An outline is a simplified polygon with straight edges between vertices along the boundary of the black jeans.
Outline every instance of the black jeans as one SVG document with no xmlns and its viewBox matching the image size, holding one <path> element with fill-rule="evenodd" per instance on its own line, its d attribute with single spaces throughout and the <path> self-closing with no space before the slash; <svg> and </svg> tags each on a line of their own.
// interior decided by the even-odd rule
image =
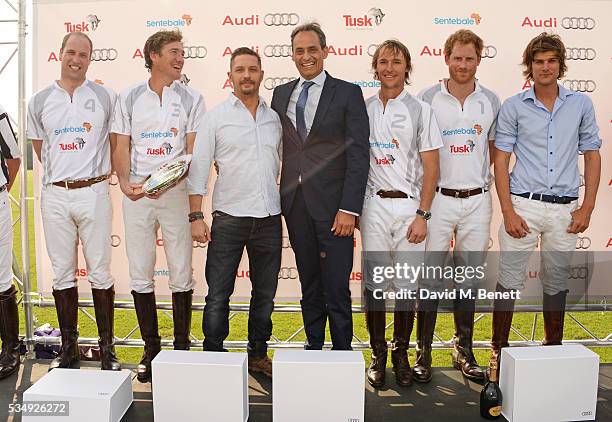
<svg viewBox="0 0 612 422">
<path fill-rule="evenodd" d="M 229 333 L 229 301 L 234 288 L 237 271 L 245 246 L 249 259 L 249 269 L 252 286 L 248 324 L 248 354 L 257 358 L 267 354 L 267 342 L 270 338 L 272 331 L 271 315 L 273 310 L 281 262 L 282 244 L 282 230 L 281 215 L 276 215 L 263 218 L 245 217 L 235 217 L 215 210 L 211 230 L 212 239 L 208 248 L 205 272 L 208 287 L 203 316 L 204 351 L 224 351 L 223 344 Z"/>
</svg>

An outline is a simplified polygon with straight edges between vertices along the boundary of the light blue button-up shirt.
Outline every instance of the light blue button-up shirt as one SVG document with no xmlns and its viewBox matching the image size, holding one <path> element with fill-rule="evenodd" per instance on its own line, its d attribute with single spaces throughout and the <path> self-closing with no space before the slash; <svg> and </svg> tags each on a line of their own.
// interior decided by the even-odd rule
<svg viewBox="0 0 612 422">
<path fill-rule="evenodd" d="M 537 99 L 533 87 L 507 99 L 502 106 L 498 116 L 495 145 L 500 151 L 515 152 L 516 162 L 510 175 L 510 190 L 514 193 L 530 193 L 577 197 L 580 184 L 580 175 L 578 167 L 578 153 L 591 150 L 598 150 L 602 144 L 591 99 L 582 93 L 571 91 L 559 85 L 559 93 L 554 105 L 552 113 Z"/>
</svg>

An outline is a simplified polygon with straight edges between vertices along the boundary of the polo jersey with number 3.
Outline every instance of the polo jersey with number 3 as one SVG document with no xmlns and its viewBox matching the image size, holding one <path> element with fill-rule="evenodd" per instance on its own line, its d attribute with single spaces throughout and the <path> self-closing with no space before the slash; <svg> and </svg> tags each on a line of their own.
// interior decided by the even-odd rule
<svg viewBox="0 0 612 422">
<path fill-rule="evenodd" d="M 204 100 L 201 94 L 178 81 L 174 81 L 170 86 L 163 88 L 161 102 L 157 93 L 151 90 L 148 81 L 144 81 L 120 93 L 111 132 L 119 134 L 131 136 L 131 175 L 140 178 L 146 178 L 158 169 L 162 165 L 186 153 L 186 134 L 196 132 L 205 110 Z"/>
</svg>

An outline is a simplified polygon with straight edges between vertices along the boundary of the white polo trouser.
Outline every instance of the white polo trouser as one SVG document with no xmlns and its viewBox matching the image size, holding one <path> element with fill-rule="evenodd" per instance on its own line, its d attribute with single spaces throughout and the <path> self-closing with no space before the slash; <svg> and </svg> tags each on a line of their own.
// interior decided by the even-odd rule
<svg viewBox="0 0 612 422">
<path fill-rule="evenodd" d="M 377 195 L 366 195 L 360 220 L 360 230 L 362 238 L 362 248 L 364 255 L 363 270 L 365 274 L 372 274 L 373 266 L 384 266 L 395 267 L 397 263 L 403 265 L 422 266 L 424 258 L 425 241 L 415 244 L 408 242 L 406 236 L 408 228 L 414 219 L 419 205 L 417 200 L 410 198 L 382 198 Z M 392 286 L 396 289 L 417 290 L 419 280 L 404 278 L 386 278 L 376 283 L 371 277 L 366 276 L 365 287 L 372 292 L 376 289 L 388 290 Z"/>
<path fill-rule="evenodd" d="M 0 193 L 0 293 L 8 290 L 12 284 L 12 266 L 13 230 L 11 210 L 10 202 L 8 192 L 5 190 Z"/>
<path fill-rule="evenodd" d="M 527 276 L 527 269 L 530 255 L 537 245 L 540 236 L 541 264 L 539 275 L 545 294 L 552 295 L 567 290 L 570 273 L 571 254 L 575 251 L 578 235 L 566 232 L 572 221 L 571 212 L 578 208 L 578 201 L 573 201 L 568 204 L 558 204 L 548 203 L 511 195 L 511 199 L 515 212 L 525 220 L 531 232 L 521 239 L 514 238 L 506 232 L 503 221 L 499 229 L 500 253 L 499 283 L 507 289 L 523 290 Z"/>
<path fill-rule="evenodd" d="M 53 290 L 61 290 L 76 287 L 77 253 L 77 246 L 80 238 L 88 276 L 88 280 L 94 289 L 109 289 L 115 282 L 110 272 L 111 250 L 112 208 L 109 193 L 109 181 L 103 181 L 84 188 L 68 189 L 50 184 L 43 186 L 41 197 L 41 208 L 46 247 L 54 271 Z"/>
<path fill-rule="evenodd" d="M 162 193 L 158 199 L 143 198 L 133 201 L 127 197 L 123 197 L 123 212 L 125 228 L 126 249 L 129 262 L 130 284 L 131 289 L 138 293 L 149 293 L 154 292 L 154 275 L 156 259 L 156 244 L 158 228 L 161 228 L 164 249 L 169 272 L 169 287 L 172 292 L 183 292 L 193 289 L 192 266 L 192 249 L 191 228 L 188 220 L 189 206 L 185 179 L 177 185 Z"/>
<path fill-rule="evenodd" d="M 427 259 L 427 265 L 450 265 L 454 262 L 455 266 L 466 266 L 475 268 L 484 264 L 490 240 L 490 225 L 492 214 L 492 202 L 490 192 L 489 191 L 466 198 L 457 198 L 437 193 L 432 203 L 432 216 L 428 225 L 428 235 L 426 243 Z M 455 286 L 465 289 L 473 289 L 477 287 L 479 280 L 472 278 L 459 283 L 455 281 Z M 455 240 L 453 257 L 448 256 L 451 241 L 454 235 Z M 435 279 L 429 281 L 436 283 Z"/>
</svg>

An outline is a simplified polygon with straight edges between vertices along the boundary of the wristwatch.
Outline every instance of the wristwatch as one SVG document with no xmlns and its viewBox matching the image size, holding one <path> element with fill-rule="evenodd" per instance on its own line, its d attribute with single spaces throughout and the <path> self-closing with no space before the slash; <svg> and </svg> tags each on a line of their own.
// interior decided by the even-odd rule
<svg viewBox="0 0 612 422">
<path fill-rule="evenodd" d="M 425 211 L 421 209 L 417 209 L 416 212 L 416 214 L 422 217 L 426 221 L 430 219 L 432 215 L 430 211 Z"/>
<path fill-rule="evenodd" d="M 204 216 L 202 212 L 192 212 L 188 214 L 189 221 L 190 223 L 195 221 L 198 220 L 204 220 Z"/>
</svg>

